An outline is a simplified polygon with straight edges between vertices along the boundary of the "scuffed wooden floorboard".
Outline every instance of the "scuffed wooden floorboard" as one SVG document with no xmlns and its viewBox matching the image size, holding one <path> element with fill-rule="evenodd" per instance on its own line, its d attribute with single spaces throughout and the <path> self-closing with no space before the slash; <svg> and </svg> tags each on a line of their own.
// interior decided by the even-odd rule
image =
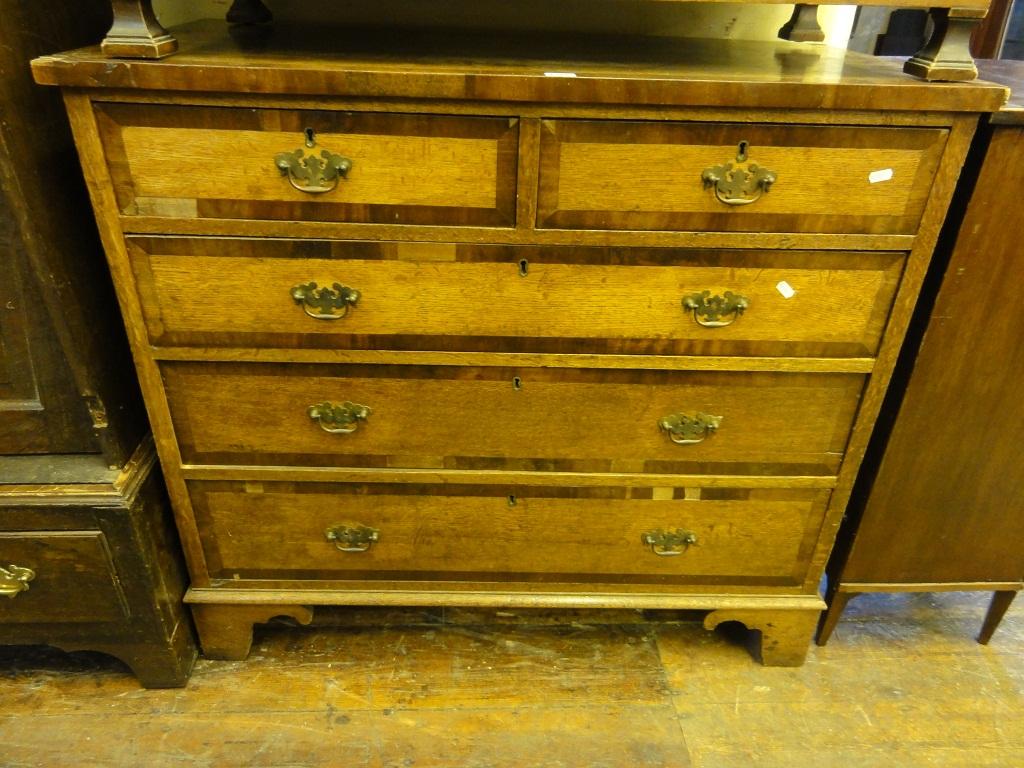
<svg viewBox="0 0 1024 768">
<path fill-rule="evenodd" d="M 967 766 L 985 768 L 1024 766 L 1024 609 L 1014 605 L 988 648 L 973 642 L 986 606 L 986 595 L 868 595 L 853 602 L 828 647 L 813 649 L 801 668 L 763 668 L 752 661 L 736 626 L 706 633 L 688 612 L 358 609 L 321 612 L 313 628 L 271 626 L 258 629 L 251 658 L 244 662 L 200 661 L 188 689 L 145 692 L 121 664 L 102 656 L 37 649 L 0 649 L 0 767 L 158 766 L 312 768 L 734 768 Z"/>
</svg>

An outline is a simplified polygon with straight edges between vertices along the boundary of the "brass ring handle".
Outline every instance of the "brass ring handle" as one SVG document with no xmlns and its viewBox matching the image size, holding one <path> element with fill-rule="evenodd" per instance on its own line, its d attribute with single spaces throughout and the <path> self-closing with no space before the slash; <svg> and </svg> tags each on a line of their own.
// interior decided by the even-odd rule
<svg viewBox="0 0 1024 768">
<path fill-rule="evenodd" d="M 379 540 L 379 531 L 364 525 L 353 523 L 342 523 L 330 527 L 324 532 L 327 540 L 333 542 L 338 550 L 344 552 L 357 553 L 367 551 L 373 544 Z"/>
<path fill-rule="evenodd" d="M 654 554 L 660 556 L 677 556 L 683 554 L 689 547 L 697 543 L 697 537 L 693 532 L 677 529 L 673 531 L 658 530 L 648 531 L 642 534 L 641 540 L 644 545 L 649 546 Z"/>
<path fill-rule="evenodd" d="M 5 568 L 0 565 L 0 594 L 12 599 L 22 592 L 29 590 L 29 583 L 35 578 L 36 574 L 32 569 L 11 564 Z"/>
<path fill-rule="evenodd" d="M 722 420 L 722 416 L 715 416 L 699 412 L 692 417 L 682 413 L 666 416 L 659 420 L 658 425 L 660 429 L 668 434 L 673 443 L 681 445 L 687 445 L 700 443 L 717 430 Z"/>
<path fill-rule="evenodd" d="M 283 152 L 275 155 L 274 162 L 282 175 L 288 178 L 291 185 L 298 191 L 311 194 L 320 194 L 332 191 L 342 179 L 346 178 L 353 164 L 350 159 L 323 149 L 318 157 L 312 154 L 306 155 L 302 148 L 291 152 Z"/>
<path fill-rule="evenodd" d="M 309 317 L 320 320 L 337 320 L 346 316 L 350 308 L 356 305 L 361 295 L 359 291 L 335 282 L 332 287 L 319 287 L 315 281 L 291 287 L 290 294 L 295 303 L 302 307 L 304 311 Z"/>
<path fill-rule="evenodd" d="M 740 317 L 749 306 L 749 300 L 744 296 L 727 291 L 722 296 L 716 295 L 712 296 L 709 289 L 701 292 L 691 294 L 683 298 L 682 303 L 684 309 L 692 311 L 694 321 L 703 327 L 710 328 L 724 327 L 732 324 Z"/>
<path fill-rule="evenodd" d="M 728 162 L 705 169 L 701 176 L 704 188 L 712 187 L 716 198 L 722 203 L 732 206 L 742 206 L 754 203 L 766 192 L 777 179 L 776 173 L 754 163 L 748 162 L 747 153 L 749 145 L 748 141 L 741 141 L 738 146 L 735 162 Z"/>
<path fill-rule="evenodd" d="M 365 421 L 372 412 L 368 406 L 361 405 L 346 401 L 339 405 L 326 401 L 309 407 L 306 412 L 310 418 L 317 422 L 324 431 L 333 434 L 350 434 L 356 431 L 360 421 Z"/>
</svg>

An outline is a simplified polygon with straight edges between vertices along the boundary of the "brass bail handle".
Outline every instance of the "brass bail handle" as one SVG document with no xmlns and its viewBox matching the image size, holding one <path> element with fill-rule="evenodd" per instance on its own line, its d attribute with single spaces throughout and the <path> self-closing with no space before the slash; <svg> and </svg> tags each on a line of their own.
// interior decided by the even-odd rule
<svg viewBox="0 0 1024 768">
<path fill-rule="evenodd" d="M 341 552 L 354 553 L 366 552 L 375 543 L 379 540 L 379 531 L 364 525 L 353 523 L 342 523 L 329 527 L 325 532 L 325 538 L 329 541 L 334 543 L 336 548 Z"/>
<path fill-rule="evenodd" d="M 6 567 L 0 566 L 0 595 L 12 598 L 29 589 L 29 582 L 35 579 L 36 573 L 30 568 L 10 564 Z"/>
<path fill-rule="evenodd" d="M 660 556 L 675 556 L 682 555 L 692 545 L 697 544 L 697 537 L 693 532 L 680 529 L 672 531 L 665 531 L 661 529 L 649 531 L 642 534 L 641 540 L 644 545 L 649 546 L 654 554 Z"/>
<path fill-rule="evenodd" d="M 326 286 L 320 287 L 315 281 L 294 286 L 290 289 L 290 295 L 296 304 L 300 306 L 309 317 L 320 320 L 338 320 L 346 316 L 350 308 L 354 308 L 358 302 L 361 295 L 359 291 L 336 282 L 330 287 Z"/>
<path fill-rule="evenodd" d="M 749 299 L 741 295 L 728 291 L 721 295 L 712 295 L 709 289 L 686 296 L 682 300 L 683 308 L 692 312 L 693 319 L 699 325 L 706 328 L 719 328 L 731 325 L 742 315 L 749 306 Z"/>
<path fill-rule="evenodd" d="M 701 177 L 704 188 L 713 188 L 715 196 L 720 202 L 732 206 L 742 206 L 754 203 L 766 192 L 777 179 L 776 173 L 748 160 L 749 141 L 739 141 L 735 162 L 729 162 L 707 168 L 703 172 Z"/>
<path fill-rule="evenodd" d="M 699 412 L 692 416 L 681 413 L 666 416 L 659 420 L 658 425 L 661 430 L 667 433 L 672 442 L 679 445 L 688 445 L 700 443 L 716 431 L 720 425 L 722 417 Z"/>
<path fill-rule="evenodd" d="M 371 407 L 346 401 L 340 404 L 325 401 L 307 408 L 307 415 L 314 421 L 326 432 L 333 434 L 351 434 L 357 430 L 360 422 L 366 421 L 372 413 Z"/>
<path fill-rule="evenodd" d="M 310 152 L 307 156 L 304 149 L 300 148 L 289 152 L 282 152 L 275 155 L 274 162 L 283 177 L 287 177 L 291 185 L 298 191 L 310 194 L 322 194 L 334 190 L 342 179 L 346 178 L 353 165 L 353 160 L 325 149 L 321 151 L 319 157 Z M 316 145 L 315 133 L 310 127 L 304 131 L 306 148 L 313 149 Z"/>
</svg>

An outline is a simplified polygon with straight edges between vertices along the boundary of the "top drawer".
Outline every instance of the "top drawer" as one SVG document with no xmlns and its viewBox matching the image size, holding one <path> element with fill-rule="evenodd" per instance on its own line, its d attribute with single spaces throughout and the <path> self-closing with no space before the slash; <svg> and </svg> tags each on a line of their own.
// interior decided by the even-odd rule
<svg viewBox="0 0 1024 768">
<path fill-rule="evenodd" d="M 899 128 L 551 120 L 543 122 L 537 226 L 543 228 L 840 233 L 851 234 L 915 234 L 949 131 L 930 128 Z"/>
<path fill-rule="evenodd" d="M 95 110 L 119 207 L 123 214 L 199 218 L 292 220 L 408 224 L 507 226 L 514 225 L 518 134 L 518 120 L 507 117 L 453 116 L 98 103 Z"/>
</svg>

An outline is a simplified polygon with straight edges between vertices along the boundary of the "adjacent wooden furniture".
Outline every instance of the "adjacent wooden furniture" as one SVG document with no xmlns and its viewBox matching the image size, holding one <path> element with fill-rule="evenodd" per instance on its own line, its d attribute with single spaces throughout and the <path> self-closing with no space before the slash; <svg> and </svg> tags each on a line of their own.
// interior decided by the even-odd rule
<svg viewBox="0 0 1024 768">
<path fill-rule="evenodd" d="M 0 644 L 47 644 L 67 651 L 86 650 L 103 652 L 125 661 L 145 687 L 179 687 L 187 681 L 196 653 L 189 617 L 181 602 L 185 579 L 176 533 L 167 511 L 167 501 L 151 441 L 146 441 L 120 471 L 107 469 L 99 457 L 86 455 L 50 457 L 42 471 L 35 457 L 0 458 L 0 598 Z"/>
<path fill-rule="evenodd" d="M 954 81 L 975 79 L 977 72 L 969 47 L 971 36 L 985 17 L 991 0 L 862 0 L 861 5 L 879 5 L 928 9 L 932 20 L 932 35 L 923 48 L 905 63 L 904 71 L 925 80 Z M 152 0 L 110 0 L 114 13 L 114 22 L 103 42 L 103 52 L 111 57 L 160 59 L 178 51 L 178 40 L 161 25 L 152 9 Z M 780 39 L 798 42 L 819 42 L 826 39 L 817 19 L 818 4 L 844 4 L 846 0 L 823 0 L 816 4 L 795 4 L 791 19 L 777 32 Z M 234 0 L 225 17 L 229 23 L 242 26 L 263 25 L 273 22 L 273 15 L 261 0 Z M 786 0 L 738 0 L 738 4 L 766 4 L 782 2 Z M 326 24 L 342 24 L 344 19 L 324 19 Z M 694 0 L 650 0 L 654 2 L 690 2 Z M 737 0 L 695 0 L 701 2 L 737 2 Z M 695 41 L 687 40 L 676 43 L 681 46 L 691 45 Z M 354 36 L 346 34 L 344 45 L 348 45 Z"/>
<path fill-rule="evenodd" d="M 1005 91 L 985 84 L 929 85 L 907 78 L 890 62 L 797 45 L 707 42 L 693 48 L 622 41 L 415 35 L 355 35 L 360 52 L 333 53 L 334 31 L 278 28 L 253 41 L 202 22 L 176 31 L 182 50 L 167 61 L 109 63 L 98 48 L 47 57 L 33 63 L 38 81 L 62 86 L 122 306 L 189 563 L 191 605 L 208 656 L 244 658 L 254 624 L 282 614 L 305 623 L 319 604 L 610 606 L 709 609 L 706 627 L 737 620 L 761 632 L 765 664 L 801 664 L 821 607 L 819 580 L 979 112 L 999 106 Z"/>
<path fill-rule="evenodd" d="M 1020 207 L 1017 198 L 1003 193 L 1002 180 L 1024 174 L 1024 66 L 1018 62 L 983 62 L 983 76 L 1014 88 L 1012 100 L 981 130 L 960 193 L 960 212 L 945 229 L 940 260 L 932 278 L 937 289 L 919 311 L 920 330 L 910 338 L 901 374 L 909 379 L 904 396 L 893 396 L 894 423 L 876 439 L 876 471 L 867 472 L 858 487 L 853 516 L 829 568 L 829 606 L 817 643 L 826 644 L 848 601 L 860 593 L 953 590 L 991 590 L 996 593 L 978 640 L 986 644 L 1024 581 L 1024 483 L 1020 444 L 1024 412 L 1019 383 L 1024 375 L 1024 315 L 1014 310 L 1024 267 L 1024 254 L 1012 223 Z"/>
<path fill-rule="evenodd" d="M 33 83 L 27 61 L 39 54 L 97 39 L 109 22 L 109 9 L 102 0 L 69 4 L 52 0 L 28 3 L 0 0 L 3 28 L 0 49 L 0 99 L 5 117 L 0 122 L 0 533 L 0 597 L 0 634 L 0 643 L 39 643 L 106 651 L 127 660 L 146 685 L 183 684 L 196 653 L 186 613 L 175 605 L 184 591 L 173 532 L 166 531 L 169 515 L 147 435 L 148 429 L 114 295 L 60 99 Z"/>
</svg>

